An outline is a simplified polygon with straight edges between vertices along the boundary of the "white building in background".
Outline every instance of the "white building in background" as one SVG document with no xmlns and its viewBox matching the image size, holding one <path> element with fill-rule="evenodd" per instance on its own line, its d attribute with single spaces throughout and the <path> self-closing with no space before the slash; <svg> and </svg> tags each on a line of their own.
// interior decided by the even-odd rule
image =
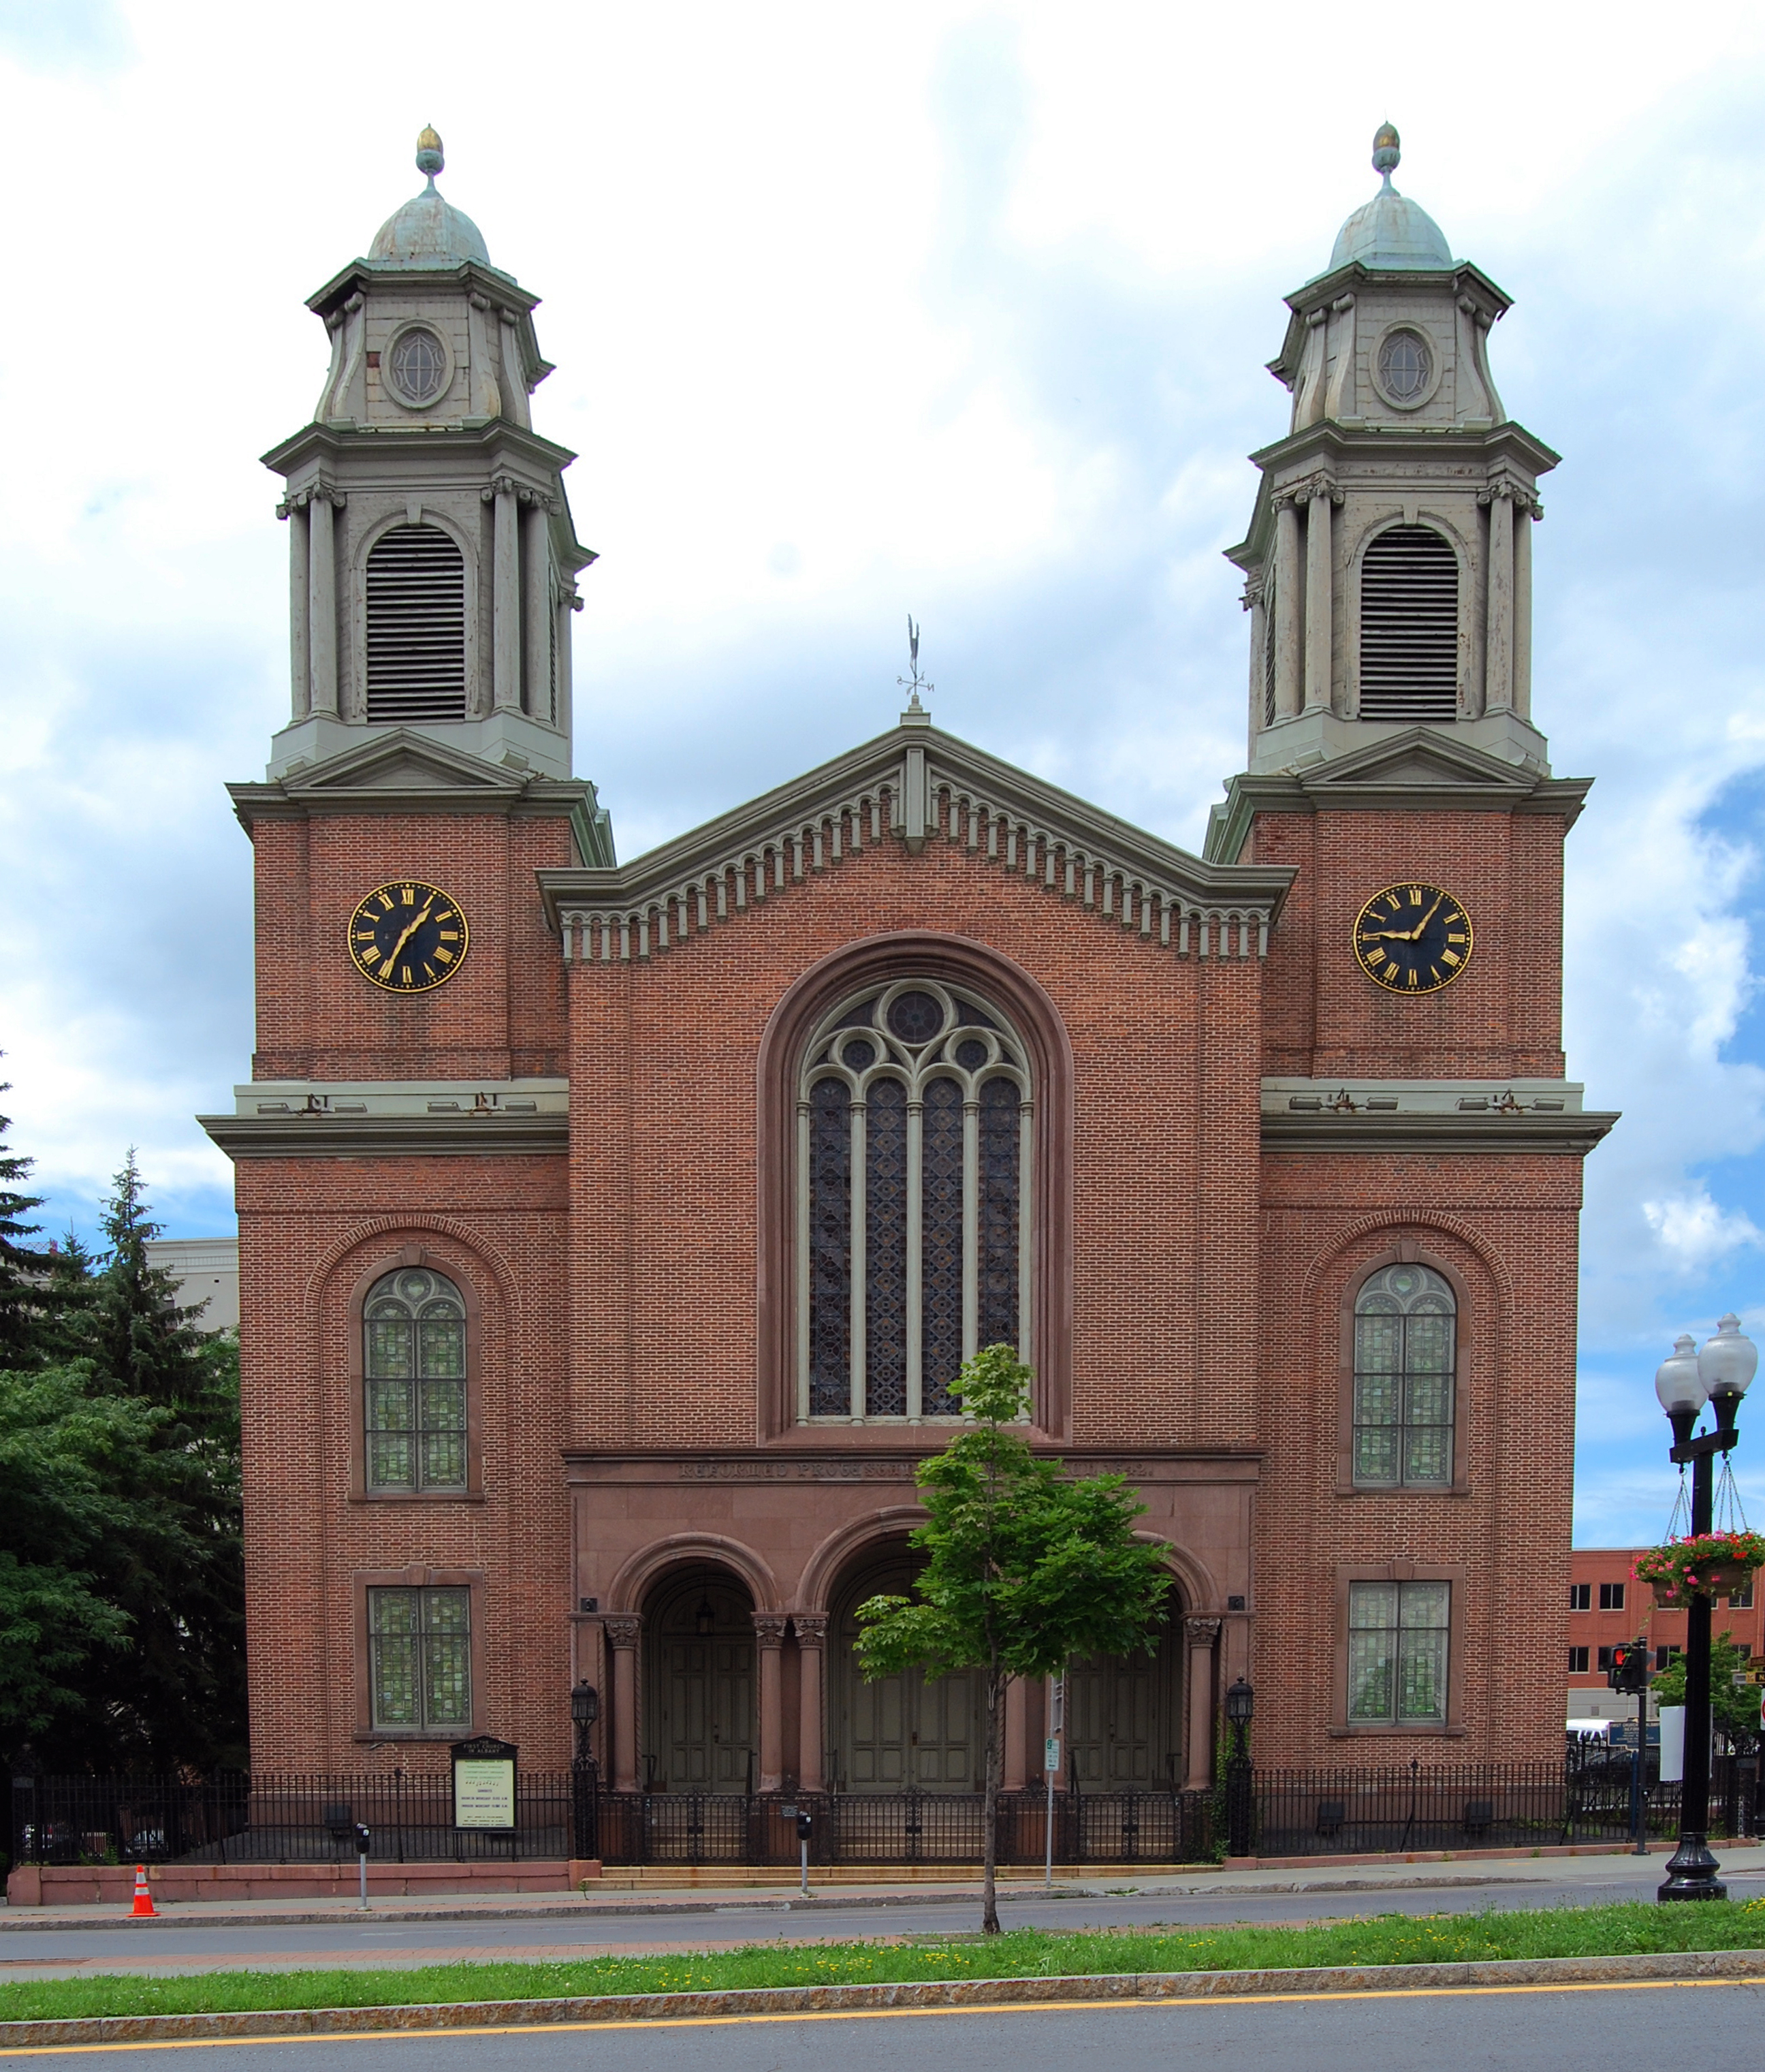
<svg viewBox="0 0 1765 2072">
<path fill-rule="evenodd" d="M 240 1314 L 238 1242 L 234 1236 L 155 1241 L 146 1247 L 150 1265 L 170 1272 L 178 1282 L 179 1305 L 188 1308 L 203 1302 L 207 1305 L 196 1321 L 199 1328 L 206 1330 L 237 1330 Z"/>
</svg>

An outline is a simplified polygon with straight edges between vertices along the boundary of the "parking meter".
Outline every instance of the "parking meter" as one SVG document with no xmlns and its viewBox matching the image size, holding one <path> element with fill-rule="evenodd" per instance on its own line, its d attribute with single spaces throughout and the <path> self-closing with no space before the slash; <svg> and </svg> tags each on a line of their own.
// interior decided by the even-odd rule
<svg viewBox="0 0 1765 2072">
<path fill-rule="evenodd" d="M 796 1827 L 799 1846 L 801 1874 L 801 1891 L 806 1897 L 808 1893 L 807 1874 L 809 1844 L 812 1832 L 812 1815 L 809 1811 L 799 1809 L 796 1815 Z"/>
<path fill-rule="evenodd" d="M 360 1909 L 368 1911 L 367 1880 L 367 1862 L 371 1844 L 371 1831 L 366 1824 L 356 1821 L 353 1826 L 353 1837 L 359 1861 L 359 1883 Z"/>
</svg>

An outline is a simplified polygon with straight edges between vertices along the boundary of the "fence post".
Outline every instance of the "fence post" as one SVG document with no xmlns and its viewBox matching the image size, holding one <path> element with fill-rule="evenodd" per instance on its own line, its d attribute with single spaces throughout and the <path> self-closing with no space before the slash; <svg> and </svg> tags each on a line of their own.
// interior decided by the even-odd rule
<svg viewBox="0 0 1765 2072">
<path fill-rule="evenodd" d="M 32 1860 L 39 1865 L 43 1862 L 41 1823 L 36 1816 L 36 1782 L 34 1775 L 14 1776 L 12 1782 L 12 1820 L 9 1854 L 14 1864 L 24 1860 L 27 1836 L 28 1832 Z"/>
</svg>

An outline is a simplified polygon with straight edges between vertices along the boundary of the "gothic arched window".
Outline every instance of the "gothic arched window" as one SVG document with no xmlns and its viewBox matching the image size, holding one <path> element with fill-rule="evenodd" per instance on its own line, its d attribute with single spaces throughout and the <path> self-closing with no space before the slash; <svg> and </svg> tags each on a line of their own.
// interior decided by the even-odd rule
<svg viewBox="0 0 1765 2072">
<path fill-rule="evenodd" d="M 453 1281 L 427 1267 L 404 1267 L 384 1276 L 369 1289 L 363 1305 L 366 1486 L 368 1493 L 462 1490 L 468 1486 L 466 1310 L 461 1292 Z"/>
<path fill-rule="evenodd" d="M 366 564 L 366 717 L 371 722 L 462 720 L 466 716 L 465 564 L 460 549 L 448 532 L 433 524 L 404 524 L 392 527 L 375 544 Z"/>
<path fill-rule="evenodd" d="M 944 1419 L 961 1414 L 949 1391 L 964 1359 L 982 1346 L 1006 1342 L 1028 1357 L 1032 1087 L 1025 1046 L 1000 1012 L 962 989 L 910 976 L 869 987 L 823 1019 L 807 1046 L 798 1089 L 798 1416 L 806 1419 Z"/>
<path fill-rule="evenodd" d="M 1366 547 L 1361 573 L 1359 714 L 1362 719 L 1451 722 L 1458 717 L 1459 565 L 1452 544 L 1429 525 L 1402 524 L 1380 532 Z"/>
<path fill-rule="evenodd" d="M 1418 1264 L 1390 1264 L 1370 1276 L 1357 1293 L 1354 1313 L 1353 1480 L 1362 1487 L 1447 1486 L 1453 1480 L 1454 1410 L 1456 1382 L 1457 1310 L 1452 1289 L 1441 1275 Z"/>
</svg>

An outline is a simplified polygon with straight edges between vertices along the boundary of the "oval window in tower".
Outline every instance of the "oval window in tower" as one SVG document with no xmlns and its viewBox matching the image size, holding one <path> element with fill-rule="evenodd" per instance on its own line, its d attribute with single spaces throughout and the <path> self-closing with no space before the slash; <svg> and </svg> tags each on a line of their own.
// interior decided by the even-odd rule
<svg viewBox="0 0 1765 2072">
<path fill-rule="evenodd" d="M 389 384 L 399 400 L 420 408 L 437 400 L 448 384 L 448 357 L 441 339 L 428 327 L 416 324 L 404 330 L 395 340 L 386 364 Z"/>
<path fill-rule="evenodd" d="M 1414 331 L 1401 328 L 1389 332 L 1381 343 L 1377 357 L 1379 382 L 1389 400 L 1401 406 L 1413 407 L 1424 400 L 1432 381 L 1432 357 L 1426 342 Z"/>
</svg>

